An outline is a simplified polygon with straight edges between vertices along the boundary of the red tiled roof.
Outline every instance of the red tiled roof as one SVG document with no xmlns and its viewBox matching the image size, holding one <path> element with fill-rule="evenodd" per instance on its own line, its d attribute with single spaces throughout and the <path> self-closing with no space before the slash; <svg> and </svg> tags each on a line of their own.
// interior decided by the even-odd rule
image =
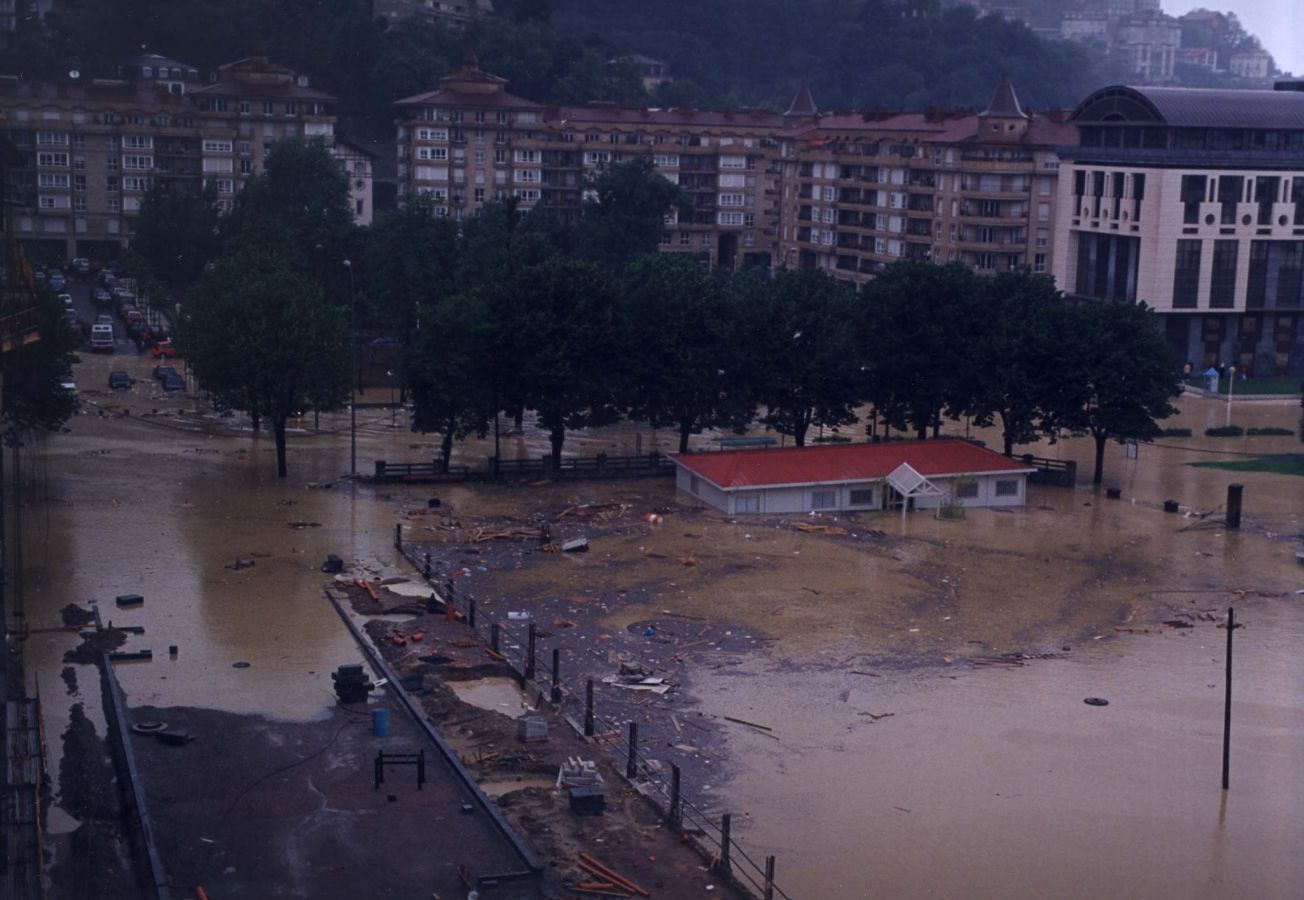
<svg viewBox="0 0 1304 900">
<path fill-rule="evenodd" d="M 1032 467 L 966 441 L 944 439 L 874 444 L 845 444 L 798 448 L 770 449 L 680 454 L 673 457 L 676 463 L 724 490 L 806 484 L 830 484 L 882 479 L 905 461 L 926 477 L 1027 472 L 1033 471 Z"/>
</svg>

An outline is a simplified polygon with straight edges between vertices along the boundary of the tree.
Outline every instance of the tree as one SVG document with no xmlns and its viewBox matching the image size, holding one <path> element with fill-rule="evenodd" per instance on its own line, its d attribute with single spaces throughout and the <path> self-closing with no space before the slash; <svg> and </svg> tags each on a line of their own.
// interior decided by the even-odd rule
<svg viewBox="0 0 1304 900">
<path fill-rule="evenodd" d="M 770 282 L 757 278 L 737 279 L 747 317 L 747 334 L 738 344 L 746 347 L 751 361 L 746 378 L 766 411 L 760 420 L 782 434 L 793 436 L 796 446 L 804 446 L 808 429 L 813 425 L 839 426 L 856 422 L 855 407 L 860 398 L 859 367 L 855 341 L 860 310 L 854 294 L 822 270 L 780 270 Z"/>
<path fill-rule="evenodd" d="M 1063 336 L 1061 325 L 1064 300 L 1051 279 L 1024 271 L 1004 272 L 980 282 L 977 315 L 968 325 L 972 325 L 964 375 L 974 399 L 966 411 L 983 427 L 1000 420 L 1005 455 L 1011 455 L 1015 444 L 1035 441 L 1039 435 L 1056 431 L 1050 400 L 1064 376 Z"/>
<path fill-rule="evenodd" d="M 176 341 L 201 387 L 210 394 L 215 407 L 240 410 L 270 420 L 275 438 L 278 477 L 286 477 L 286 419 L 309 407 L 331 409 L 343 403 L 349 392 L 348 325 L 344 309 L 327 301 L 321 288 L 276 250 L 247 249 L 215 263 L 206 274 L 194 299 L 187 304 Z"/>
<path fill-rule="evenodd" d="M 1089 432 L 1095 441 L 1094 485 L 1103 481 L 1104 450 L 1107 441 L 1148 440 L 1161 433 L 1156 421 L 1177 413 L 1169 399 L 1181 393 L 1181 364 L 1174 350 L 1159 330 L 1154 312 L 1144 303 L 1102 300 L 1081 302 L 1066 307 L 1066 333 L 1072 339 L 1064 342 L 1065 367 L 1057 395 L 1052 401 L 1058 421 L 1068 428 Z"/>
<path fill-rule="evenodd" d="M 743 378 L 739 328 L 740 312 L 728 286 L 686 255 L 650 254 L 626 269 L 622 295 L 626 370 L 629 390 L 624 405 L 630 418 L 647 420 L 654 428 L 673 426 L 679 431 L 679 452 L 687 452 L 690 436 L 709 428 L 742 427 L 754 417 L 756 403 Z"/>
<path fill-rule="evenodd" d="M 941 266 L 925 261 L 910 261 L 891 264 L 864 287 L 862 295 L 867 305 L 869 344 L 866 364 L 872 373 L 870 398 L 891 427 L 903 430 L 913 427 L 920 439 L 926 439 L 930 427 L 937 431 L 944 411 L 959 415 L 972 406 L 972 390 L 964 375 L 971 336 L 970 328 L 982 319 L 978 277 L 966 266 L 957 262 Z"/>
<path fill-rule="evenodd" d="M 489 331 L 485 305 L 472 295 L 457 294 L 420 306 L 420 324 L 415 333 L 405 363 L 405 379 L 412 393 L 412 430 L 423 433 L 438 432 L 442 434 L 441 453 L 443 471 L 448 472 L 454 440 L 462 439 L 473 433 L 484 434 L 495 411 L 492 384 L 484 376 L 484 363 L 493 354 L 488 342 Z"/>
<path fill-rule="evenodd" d="M 237 197 L 230 213 L 222 218 L 220 232 L 223 252 L 228 256 L 246 250 L 271 251 L 328 290 L 344 290 L 338 274 L 340 263 L 346 257 L 354 225 L 349 201 L 349 180 L 320 137 L 306 140 L 294 138 L 275 142 L 265 162 L 265 170 L 251 177 Z"/>
<path fill-rule="evenodd" d="M 594 196 L 583 202 L 577 236 L 577 248 L 583 258 L 617 271 L 641 256 L 657 251 L 665 227 L 664 218 L 676 208 L 686 217 L 691 212 L 688 197 L 678 185 L 659 174 L 650 156 L 641 156 L 626 162 L 611 163 L 593 176 L 587 186 Z"/>
<path fill-rule="evenodd" d="M 613 374 L 621 371 L 614 289 L 609 275 L 594 264 L 563 258 L 553 258 L 515 272 L 510 287 L 519 301 L 520 316 L 510 323 L 496 323 L 500 332 L 505 325 L 528 339 L 511 361 L 517 370 L 522 403 L 537 412 L 539 425 L 549 432 L 554 466 L 560 465 L 566 430 L 607 425 L 619 420 L 617 401 L 619 386 Z M 504 350 L 495 345 L 496 354 Z"/>
<path fill-rule="evenodd" d="M 65 320 L 62 303 L 48 290 L 42 288 L 37 291 L 34 302 L 39 336 L 39 340 L 10 350 L 0 356 L 0 370 L 3 374 L 3 428 L 12 437 L 18 433 L 36 429 L 54 430 L 62 426 L 73 413 L 77 397 L 62 386 L 70 379 L 72 355 L 81 338 L 74 334 Z"/>
<path fill-rule="evenodd" d="M 458 223 L 449 218 L 436 215 L 432 201 L 427 197 L 418 197 L 377 219 L 367 233 L 363 288 L 372 305 L 373 321 L 390 333 L 400 336 L 406 343 L 413 334 L 419 304 L 432 304 L 460 289 L 463 249 L 460 241 Z"/>
<path fill-rule="evenodd" d="M 206 266 L 219 252 L 218 233 L 219 212 L 215 185 L 211 182 L 201 190 L 179 188 L 165 189 L 160 181 L 145 195 L 130 248 L 146 261 L 155 276 L 175 293 L 196 284 Z"/>
</svg>

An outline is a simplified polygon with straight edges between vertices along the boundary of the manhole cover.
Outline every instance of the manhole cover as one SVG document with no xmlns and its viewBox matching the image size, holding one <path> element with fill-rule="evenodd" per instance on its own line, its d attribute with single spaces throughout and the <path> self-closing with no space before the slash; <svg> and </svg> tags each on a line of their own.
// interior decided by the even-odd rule
<svg viewBox="0 0 1304 900">
<path fill-rule="evenodd" d="M 1088 705 L 1101 707 L 1109 705 L 1109 701 L 1103 698 L 1095 697 L 1089 697 L 1084 699 L 1084 703 Z"/>
<path fill-rule="evenodd" d="M 252 665 L 248 662 L 244 661 L 238 661 L 233 664 L 233 668 L 241 669 L 245 669 L 250 667 Z"/>
<path fill-rule="evenodd" d="M 158 721 L 145 721 L 134 724 L 131 729 L 134 733 L 141 734 L 155 734 L 166 729 L 168 725 L 164 722 Z"/>
</svg>

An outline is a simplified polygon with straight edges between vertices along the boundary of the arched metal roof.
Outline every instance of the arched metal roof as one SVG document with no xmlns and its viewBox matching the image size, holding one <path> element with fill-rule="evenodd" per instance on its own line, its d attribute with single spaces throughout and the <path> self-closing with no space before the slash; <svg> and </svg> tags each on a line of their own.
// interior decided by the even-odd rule
<svg viewBox="0 0 1304 900">
<path fill-rule="evenodd" d="M 1208 89 L 1161 87 L 1135 87 L 1118 85 L 1097 90 L 1080 103 L 1069 120 L 1076 125 L 1103 123 L 1159 124 L 1172 127 L 1282 129 L 1304 129 L 1304 93 L 1288 91 Z"/>
</svg>

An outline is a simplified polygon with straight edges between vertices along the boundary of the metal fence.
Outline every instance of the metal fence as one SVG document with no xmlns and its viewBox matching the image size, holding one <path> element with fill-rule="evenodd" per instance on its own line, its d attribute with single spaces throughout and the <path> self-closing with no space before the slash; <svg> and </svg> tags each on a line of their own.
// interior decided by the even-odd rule
<svg viewBox="0 0 1304 900">
<path fill-rule="evenodd" d="M 577 715 L 567 717 L 588 738 L 603 746 L 645 796 L 659 808 L 671 826 L 698 839 L 698 849 L 708 858 L 716 875 L 730 879 L 741 889 L 766 900 L 792 900 L 774 881 L 775 856 L 766 856 L 761 863 L 748 853 L 731 833 L 732 817 L 727 813 L 716 815 L 703 804 L 690 799 L 682 784 L 679 766 L 672 764 L 668 774 L 649 765 L 640 750 L 637 722 L 620 722 L 600 713 L 594 703 L 594 680 L 588 678 L 580 692 L 566 684 L 561 672 L 580 672 L 579 656 L 586 653 L 600 659 L 595 651 L 553 647 L 550 654 L 539 654 L 539 637 L 535 624 L 501 620 L 465 590 L 458 590 L 452 580 L 437 585 L 429 553 L 416 551 L 402 543 L 402 523 L 395 525 L 394 545 L 430 586 L 434 596 L 450 610 L 461 614 L 466 625 L 515 671 L 524 688 Z"/>
</svg>

